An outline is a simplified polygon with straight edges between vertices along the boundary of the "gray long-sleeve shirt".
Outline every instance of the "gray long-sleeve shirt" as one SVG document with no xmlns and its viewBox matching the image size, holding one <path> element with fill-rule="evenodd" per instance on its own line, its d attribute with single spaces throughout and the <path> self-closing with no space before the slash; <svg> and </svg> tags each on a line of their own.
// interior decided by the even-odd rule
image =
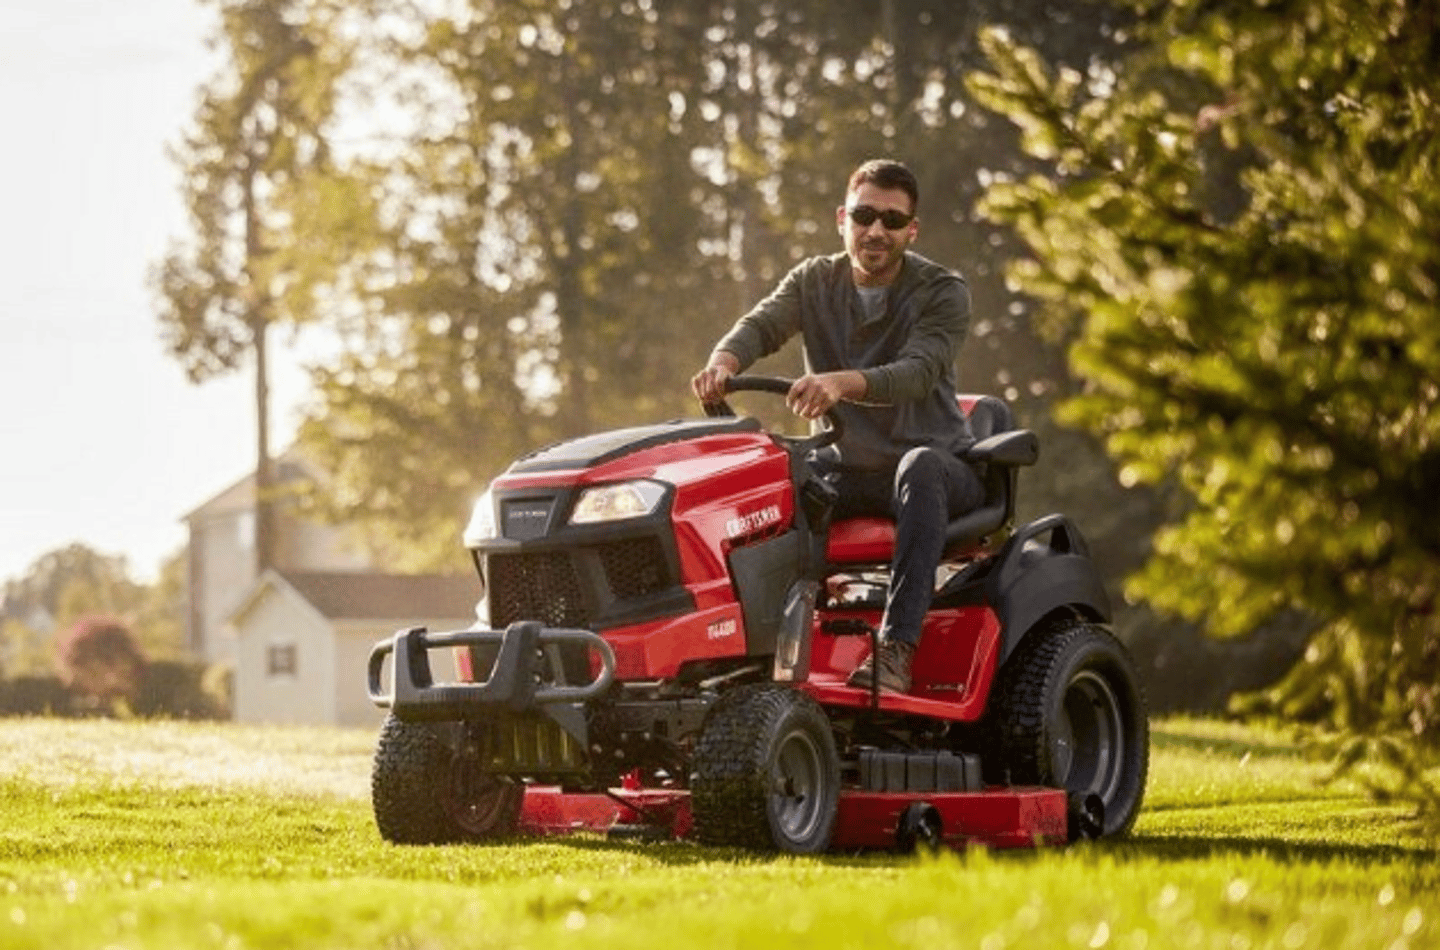
<svg viewBox="0 0 1440 950">
<path fill-rule="evenodd" d="M 906 252 L 900 273 L 889 287 L 883 311 L 869 317 L 856 289 L 846 253 L 808 259 L 791 270 L 771 294 L 738 321 L 714 349 L 731 353 L 743 369 L 780 348 L 794 334 L 801 333 L 808 373 L 858 370 L 868 387 L 862 403 L 841 403 L 836 409 L 846 426 L 839 448 L 845 465 L 869 469 L 892 468 L 909 449 L 924 445 L 958 453 L 974 442 L 969 426 L 956 401 L 955 355 L 967 336 L 970 322 L 970 295 L 963 277 L 913 252 Z"/>
</svg>

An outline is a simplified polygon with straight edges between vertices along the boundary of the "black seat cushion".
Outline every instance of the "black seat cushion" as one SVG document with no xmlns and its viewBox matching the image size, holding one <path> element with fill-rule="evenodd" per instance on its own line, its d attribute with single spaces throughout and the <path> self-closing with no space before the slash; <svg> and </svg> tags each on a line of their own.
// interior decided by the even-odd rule
<svg viewBox="0 0 1440 950">
<path fill-rule="evenodd" d="M 1010 475 L 999 466 L 981 466 L 981 475 L 985 489 L 985 500 L 979 507 L 961 515 L 948 524 L 946 534 L 946 550 L 952 552 L 972 547 L 1005 523 L 1009 510 Z M 890 559 L 893 543 L 893 522 L 875 518 L 857 518 L 832 525 L 827 555 L 831 563 L 882 563 Z M 1014 420 L 1009 406 L 1003 399 L 990 395 L 963 395 L 958 398 L 962 406 L 969 405 L 967 415 L 972 433 L 977 442 L 1014 429 Z"/>
</svg>

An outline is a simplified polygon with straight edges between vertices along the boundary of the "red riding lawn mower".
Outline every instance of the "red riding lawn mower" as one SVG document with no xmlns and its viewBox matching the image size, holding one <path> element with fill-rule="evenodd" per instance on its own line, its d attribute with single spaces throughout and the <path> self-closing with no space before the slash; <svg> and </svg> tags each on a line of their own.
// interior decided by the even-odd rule
<svg viewBox="0 0 1440 950">
<path fill-rule="evenodd" d="M 419 844 L 591 831 L 617 836 L 674 838 L 795 853 L 926 846 L 1026 847 L 1127 832 L 1140 808 L 1148 766 L 1148 724 L 1142 691 L 1129 654 L 1107 629 L 1108 603 L 1080 532 L 1058 513 L 1013 528 L 1017 473 L 1039 455 L 1035 434 L 1013 428 L 1007 405 L 993 396 L 961 397 L 977 440 L 967 457 L 984 472 L 986 503 L 948 525 L 947 555 L 913 666 L 909 694 L 850 687 L 845 679 L 873 649 L 885 595 L 895 526 L 883 519 L 832 520 L 836 492 L 809 461 L 840 436 L 833 413 L 829 430 L 802 439 L 767 433 L 749 416 L 680 420 L 604 433 L 550 446 L 516 460 L 481 499 L 464 536 L 486 587 L 475 627 L 458 631 L 403 630 L 374 646 L 367 676 L 373 702 L 390 709 L 374 757 L 371 798 L 379 831 L 390 842 Z M 789 380 L 741 376 L 728 389 L 786 393 Z M 456 676 L 438 682 L 430 656 L 452 650 Z"/>
</svg>

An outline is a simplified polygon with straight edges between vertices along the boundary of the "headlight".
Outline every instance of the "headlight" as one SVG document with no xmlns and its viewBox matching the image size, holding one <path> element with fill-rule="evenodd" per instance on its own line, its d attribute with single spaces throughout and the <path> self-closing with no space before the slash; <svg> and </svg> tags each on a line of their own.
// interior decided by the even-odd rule
<svg viewBox="0 0 1440 950">
<path fill-rule="evenodd" d="M 497 535 L 493 497 L 491 491 L 487 489 L 476 502 L 469 520 L 463 533 L 463 542 L 467 548 L 475 548 L 488 541 L 495 539 Z"/>
<path fill-rule="evenodd" d="M 580 494 L 569 520 L 571 524 L 582 524 L 608 522 L 644 516 L 653 512 L 665 494 L 665 486 L 657 482 L 638 480 L 588 488 Z"/>
</svg>

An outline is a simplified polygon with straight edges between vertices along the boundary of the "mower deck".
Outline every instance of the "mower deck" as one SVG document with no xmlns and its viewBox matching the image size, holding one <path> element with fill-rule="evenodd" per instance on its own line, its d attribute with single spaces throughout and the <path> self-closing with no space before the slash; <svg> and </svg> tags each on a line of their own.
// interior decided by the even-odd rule
<svg viewBox="0 0 1440 950">
<path fill-rule="evenodd" d="M 1067 804 L 1064 790 L 1033 787 L 994 787 L 981 792 L 894 793 L 841 790 L 831 850 L 893 849 L 902 844 L 901 821 L 906 809 L 917 803 L 932 806 L 940 820 L 940 841 L 953 849 L 976 845 L 1000 849 L 1066 844 L 1067 840 Z M 522 835 L 555 836 L 585 831 L 622 837 L 687 838 L 693 826 L 688 792 L 681 790 L 612 790 L 611 794 L 567 793 L 556 787 L 529 786 L 526 790 L 518 826 Z"/>
</svg>

